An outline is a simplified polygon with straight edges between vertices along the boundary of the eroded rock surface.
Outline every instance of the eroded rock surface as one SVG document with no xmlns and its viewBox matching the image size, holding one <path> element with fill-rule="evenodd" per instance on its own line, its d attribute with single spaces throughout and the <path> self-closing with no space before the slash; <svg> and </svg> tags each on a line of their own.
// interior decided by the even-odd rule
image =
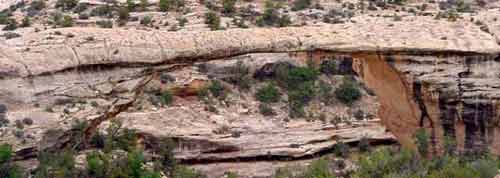
<svg viewBox="0 0 500 178">
<path fill-rule="evenodd" d="M 162 87 L 158 73 L 177 71 L 187 68 L 195 63 L 219 59 L 228 60 L 255 53 L 282 53 L 303 64 L 310 60 L 318 62 L 339 55 L 348 55 L 354 58 L 353 67 L 369 88 L 373 89 L 381 104 L 379 116 L 386 127 L 405 145 L 411 146 L 414 131 L 421 127 L 428 128 L 432 134 L 436 153 L 440 150 L 441 137 L 448 136 L 456 138 L 461 150 L 489 147 L 494 153 L 499 154 L 500 146 L 494 136 L 498 129 L 496 125 L 499 93 L 498 54 L 500 50 L 494 35 L 484 32 L 477 26 L 466 22 L 460 23 L 437 22 L 425 17 L 416 17 L 415 21 L 389 22 L 383 19 L 373 19 L 354 24 L 333 25 L 324 27 L 313 27 L 266 29 L 249 29 L 208 32 L 178 32 L 66 28 L 57 30 L 62 34 L 73 33 L 74 38 L 56 34 L 50 30 L 13 39 L 0 44 L 0 100 L 9 109 L 6 115 L 10 120 L 34 116 L 35 123 L 43 126 L 29 128 L 33 144 L 41 141 L 41 133 L 52 128 L 68 128 L 72 119 L 92 119 L 118 104 L 137 99 L 137 86 L 148 77 L 156 78 L 146 86 L 145 92 Z M 201 107 L 187 97 L 173 107 L 167 109 L 150 107 L 145 111 L 136 104 L 117 115 L 127 127 L 134 128 L 146 136 L 177 138 L 181 143 L 177 155 L 179 159 L 189 163 L 273 157 L 299 158 L 329 149 L 340 139 L 345 142 L 357 142 L 363 135 L 373 140 L 392 140 L 384 127 L 371 121 L 359 122 L 357 127 L 347 126 L 338 128 L 319 122 L 308 123 L 299 120 L 286 123 L 263 117 L 255 117 L 255 112 L 235 104 L 223 104 L 230 108 L 218 115 L 192 109 Z M 177 74 L 176 84 L 182 88 L 197 88 L 206 78 L 189 69 Z M 66 98 L 93 100 L 100 106 L 92 109 L 85 103 L 77 103 L 69 108 L 62 107 L 46 108 Z M 34 145 L 17 144 L 17 149 L 30 148 Z M 7 142 L 13 135 L 1 139 Z M 403 23 L 395 27 L 391 23 Z"/>
<path fill-rule="evenodd" d="M 45 31 L 38 33 L 31 33 L 19 38 L 9 40 L 4 44 L 0 44 L 0 58 L 2 63 L 0 73 L 4 73 L 8 76 L 24 76 L 44 74 L 92 65 L 123 66 L 139 66 L 165 64 L 177 64 L 199 62 L 250 53 L 307 51 L 322 50 L 340 52 L 409 52 L 413 53 L 438 52 L 494 53 L 499 51 L 499 47 L 494 37 L 490 34 L 484 32 L 472 23 L 456 23 L 435 21 L 428 17 L 415 17 L 414 21 L 395 22 L 378 18 L 368 19 L 359 23 L 331 25 L 332 26 L 270 29 L 238 29 L 210 32 L 176 32 L 111 29 L 71 28 Z M 72 38 L 66 37 L 68 33 L 75 34 Z M 393 23 L 401 23 L 395 27 Z M 52 61 L 57 58 L 57 62 Z"/>
</svg>

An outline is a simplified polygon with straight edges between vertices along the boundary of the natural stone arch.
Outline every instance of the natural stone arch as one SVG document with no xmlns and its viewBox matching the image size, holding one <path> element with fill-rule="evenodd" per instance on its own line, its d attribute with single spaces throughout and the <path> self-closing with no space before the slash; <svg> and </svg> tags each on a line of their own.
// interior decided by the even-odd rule
<svg viewBox="0 0 500 178">
<path fill-rule="evenodd" d="M 458 111 L 458 115 L 466 117 L 463 132 L 459 123 L 455 123 L 457 140 L 464 145 L 474 146 L 477 139 L 492 146 L 494 154 L 500 152 L 500 140 L 482 137 L 489 134 L 483 124 L 476 125 L 477 121 L 495 120 L 498 104 L 488 105 L 487 113 L 478 117 L 470 117 L 483 111 L 473 105 L 486 106 L 482 100 L 495 101 L 500 98 L 496 88 L 500 84 L 493 71 L 499 67 L 496 55 L 500 50 L 493 37 L 471 31 L 462 32 L 461 38 L 444 40 L 435 38 L 434 34 L 418 36 L 405 32 L 396 33 L 398 29 L 367 37 L 350 29 L 359 27 L 335 28 L 308 27 L 296 28 L 241 30 L 234 30 L 211 32 L 181 32 L 177 33 L 153 31 L 86 29 L 61 29 L 61 33 L 77 33 L 77 37 L 69 39 L 64 36 L 53 37 L 49 40 L 46 36 L 53 36 L 51 30 L 10 41 L 5 45 L 0 45 L 0 71 L 3 75 L 4 81 L 13 81 L 41 77 L 54 74 L 88 69 L 98 67 L 110 70 L 115 66 L 141 71 L 142 69 L 171 70 L 198 62 L 220 59 L 227 59 L 234 56 L 253 53 L 275 53 L 279 52 L 306 53 L 307 57 L 315 58 L 319 56 L 337 54 L 346 54 L 354 57 L 353 67 L 358 74 L 381 99 L 383 106 L 380 116 L 391 131 L 397 135 L 403 145 L 412 146 L 413 131 L 422 126 L 431 128 L 437 147 L 440 139 L 444 133 L 441 118 L 446 118 L 451 115 L 441 113 Z M 3 88 L 25 100 L 38 93 L 25 89 Z M 456 28 L 440 29 L 443 33 L 458 33 Z M 451 107 L 454 102 L 464 103 L 463 108 Z M 479 66 L 488 66 L 494 70 L 481 71 Z M 479 79 L 475 75 L 482 75 L 479 81 L 470 83 L 469 79 Z M 387 43 L 388 36 L 395 38 Z M 466 84 L 470 89 L 460 89 Z M 474 103 L 474 97 L 482 101 Z M 442 93 L 453 93 L 447 97 Z M 497 127 L 488 130 L 498 131 Z"/>
</svg>

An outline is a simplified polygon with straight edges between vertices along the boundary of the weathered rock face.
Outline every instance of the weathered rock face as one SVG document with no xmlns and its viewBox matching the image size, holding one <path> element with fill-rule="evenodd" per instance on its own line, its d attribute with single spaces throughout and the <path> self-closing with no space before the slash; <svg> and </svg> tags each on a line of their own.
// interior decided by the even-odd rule
<svg viewBox="0 0 500 178">
<path fill-rule="evenodd" d="M 71 38 L 48 31 L 9 40 L 0 45 L 0 101 L 9 108 L 8 117 L 22 118 L 37 112 L 38 122 L 46 122 L 46 128 L 61 126 L 68 118 L 96 118 L 100 110 L 112 108 L 118 104 L 140 102 L 137 89 L 146 78 L 159 78 L 156 73 L 166 71 L 178 71 L 197 62 L 203 62 L 218 59 L 244 59 L 244 54 L 263 53 L 284 53 L 300 62 L 307 60 L 319 63 L 326 58 L 334 58 L 339 55 L 353 57 L 352 65 L 355 71 L 376 94 L 382 106 L 379 115 L 385 125 L 405 145 L 412 146 L 412 140 L 415 130 L 421 127 L 428 128 L 432 135 L 436 152 L 440 151 L 441 138 L 448 136 L 455 138 L 462 150 L 479 150 L 488 147 L 500 155 L 500 143 L 494 136 L 498 129 L 496 122 L 498 118 L 496 101 L 500 95 L 499 61 L 496 55 L 500 52 L 500 47 L 493 36 L 470 24 L 455 24 L 434 21 L 424 18 L 417 21 L 406 21 L 397 26 L 390 26 L 386 21 L 320 27 L 238 30 L 210 32 L 181 32 L 177 33 L 156 31 L 85 29 L 59 29 L 62 34 L 72 33 L 76 36 Z M 293 122 L 289 125 L 270 121 L 237 119 L 230 123 L 239 134 L 213 134 L 226 120 L 205 112 L 185 114 L 189 109 L 180 104 L 175 111 L 167 112 L 163 109 L 140 112 L 130 106 L 116 115 L 124 120 L 128 127 L 134 128 L 157 137 L 170 135 L 183 141 L 187 147 L 177 155 L 187 162 L 254 158 L 266 156 L 285 156 L 293 158 L 315 154 L 331 147 L 335 143 L 334 136 L 354 141 L 363 136 L 361 130 L 371 132 L 372 139 L 389 139 L 389 135 L 378 125 L 365 124 L 357 129 L 334 129 L 317 123 L 312 125 Z M 95 100 L 104 107 L 99 109 L 87 108 L 67 112 L 61 108 L 51 113 L 32 105 L 38 104 L 43 106 L 54 103 L 60 97 Z M 175 77 L 179 80 L 196 78 L 194 72 L 181 72 Z M 189 85 L 189 80 L 183 88 L 195 88 L 201 84 Z M 266 127 L 252 127 L 260 122 L 266 122 Z M 237 108 L 225 114 L 229 115 L 243 108 Z M 41 133 L 42 128 L 33 128 Z M 154 83 L 147 84 L 146 90 Z"/>
<path fill-rule="evenodd" d="M 496 154 L 500 153 L 498 146 L 499 140 L 495 139 L 495 135 L 498 129 L 498 106 L 497 102 L 499 98 L 499 69 L 500 65 L 497 56 L 493 55 L 469 56 L 421 56 L 403 55 L 384 56 L 372 55 L 358 55 L 358 72 L 364 79 L 367 84 L 372 87 L 380 98 L 388 98 L 388 100 L 382 99 L 382 106 L 379 117 L 384 118 L 385 124 L 400 138 L 407 138 L 400 141 L 410 144 L 412 136 L 416 128 L 426 127 L 435 139 L 435 151 L 439 152 L 445 136 L 457 141 L 459 151 L 482 151 L 489 149 Z"/>
<path fill-rule="evenodd" d="M 7 74 L 11 76 L 24 76 L 44 74 L 94 65 L 111 66 L 149 66 L 163 64 L 188 64 L 250 53 L 308 51 L 319 50 L 341 52 L 355 52 L 368 51 L 391 52 L 395 51 L 417 53 L 435 52 L 496 53 L 499 48 L 494 37 L 482 31 L 471 23 L 457 24 L 433 20 L 429 17 L 420 17 L 414 21 L 399 22 L 398 26 L 390 26 L 395 22 L 384 19 L 373 19 L 354 24 L 344 24 L 321 27 L 310 27 L 271 29 L 240 29 L 210 32 L 177 32 L 126 30 L 117 30 L 70 28 L 60 29 L 28 34 L 20 38 L 9 40 L 4 44 L 0 44 L 0 73 Z M 75 37 L 66 37 L 71 32 Z"/>
<path fill-rule="evenodd" d="M 307 121 L 303 119 L 289 119 L 285 101 L 271 105 L 276 111 L 276 116 L 264 116 L 258 112 L 259 102 L 254 99 L 253 91 L 239 92 L 235 86 L 227 86 L 232 91 L 224 101 L 216 103 L 217 112 L 206 110 L 207 105 L 197 98 L 197 91 L 205 86 L 210 76 L 220 79 L 224 77 L 224 70 L 239 61 L 244 61 L 250 68 L 252 74 L 266 64 L 280 62 L 289 62 L 295 65 L 304 65 L 292 55 L 284 53 L 255 54 L 238 56 L 229 60 L 218 60 L 202 64 L 207 67 L 205 72 L 199 72 L 201 65 L 194 65 L 170 72 L 159 72 L 146 86 L 141 95 L 135 95 L 141 83 L 152 75 L 144 73 L 151 69 L 143 68 L 104 68 L 100 69 L 59 72 L 51 75 L 34 76 L 29 78 L 9 78 L 2 80 L 2 101 L 9 109 L 6 116 L 11 122 L 25 118 L 33 118 L 34 124 L 23 128 L 25 138 L 19 138 L 12 134 L 16 129 L 11 127 L 2 129 L 2 141 L 14 144 L 19 156 L 23 158 L 32 156 L 39 149 L 57 147 L 62 133 L 71 129 L 75 119 L 92 121 L 120 108 L 129 107 L 109 119 L 115 119 L 123 122 L 123 128 L 135 129 L 144 137 L 147 148 L 154 147 L 156 140 L 167 137 L 172 138 L 179 144 L 174 154 L 179 161 L 205 171 L 211 177 L 219 177 L 227 171 L 233 171 L 244 177 L 269 176 L 279 167 L 287 166 L 291 160 L 304 164 L 311 158 L 331 152 L 333 147 L 340 141 L 354 145 L 363 137 L 374 143 L 395 143 L 395 137 L 384 128 L 377 117 L 360 121 L 349 114 L 361 108 L 366 114 L 375 115 L 378 108 L 376 97 L 366 96 L 356 103 L 354 109 L 344 105 L 326 106 L 320 102 L 311 102 L 308 107 L 326 114 L 329 120 L 337 116 L 346 116 L 346 123 L 334 124 L 327 120 Z M 176 96 L 172 105 L 167 107 L 154 105 L 152 99 L 163 88 L 170 88 Z M 62 129 L 52 134 L 46 135 L 47 130 Z M 100 128 L 104 132 L 109 122 L 104 122 Z M 257 83 L 252 90 L 260 88 L 265 82 Z M 232 165 L 221 169 L 218 164 Z M 256 168 L 263 170 L 255 173 Z M 267 167 L 271 162 L 275 166 Z M 328 78 L 326 82 L 332 83 Z"/>
</svg>

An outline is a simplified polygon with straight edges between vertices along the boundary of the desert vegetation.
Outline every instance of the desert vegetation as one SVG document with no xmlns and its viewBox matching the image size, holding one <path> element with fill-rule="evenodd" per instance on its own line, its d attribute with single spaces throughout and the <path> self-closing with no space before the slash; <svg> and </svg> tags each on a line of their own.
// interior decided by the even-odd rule
<svg viewBox="0 0 500 178">
<path fill-rule="evenodd" d="M 350 171 L 342 175 L 337 175 L 334 169 L 333 169 L 338 162 L 326 157 L 313 161 L 305 170 L 298 172 L 291 169 L 284 168 L 279 170 L 275 173 L 274 178 L 304 178 L 308 177 L 319 178 L 351 177 L 352 178 L 372 178 L 376 177 L 387 178 L 480 178 L 493 178 L 498 174 L 499 164 L 500 160 L 486 153 L 470 155 L 472 154 L 445 153 L 442 155 L 435 155 L 428 157 L 429 149 L 427 146 L 430 139 L 427 132 L 423 129 L 415 132 L 415 142 L 418 147 L 418 151 L 414 150 L 397 147 L 384 147 L 372 148 L 364 143 L 359 143 L 360 148 L 358 150 L 364 152 L 355 161 L 357 168 Z M 345 144 L 340 143 L 335 148 L 335 155 L 341 157 L 346 157 L 348 148 Z"/>
<path fill-rule="evenodd" d="M 498 62 L 498 2 L 482 0 L 411 1 L 405 0 L 259 0 L 37 0 L 0 0 L 0 174 L 0 178 L 237 178 L 257 174 L 261 177 L 292 178 L 492 178 L 498 174 L 500 162 L 494 136 L 498 118 L 497 96 Z M 396 80 L 403 86 L 393 90 L 379 84 L 387 79 Z M 393 107 L 403 100 L 409 107 Z M 399 145 L 395 139 L 414 137 L 405 140 Z M 465 124 L 465 136 L 459 132 Z M 420 124 L 414 123 L 420 116 Z"/>
<path fill-rule="evenodd" d="M 155 157 L 146 154 L 142 148 L 138 147 L 137 143 L 138 135 L 134 130 L 122 129 L 120 122 L 114 122 L 106 129 L 108 134 L 98 134 L 94 136 L 91 143 L 92 147 L 99 148 L 99 150 L 87 152 L 83 153 L 79 151 L 81 147 L 69 147 L 56 152 L 44 151 L 38 153 L 38 166 L 32 171 L 25 170 L 16 164 L 13 159 L 14 153 L 11 146 L 7 144 L 0 145 L 0 173 L 1 177 L 14 178 L 34 177 L 39 178 L 64 178 L 68 177 L 77 178 L 103 178 L 116 177 L 139 178 L 159 178 L 164 175 L 180 178 L 201 178 L 205 176 L 191 169 L 176 163 L 172 151 L 175 147 L 175 143 L 169 139 L 163 139 L 158 142 L 158 150 L 154 151 Z M 86 122 L 74 123 L 75 133 L 84 129 L 88 126 Z M 80 163 L 75 159 L 80 155 L 84 157 L 84 163 Z M 46 134 L 51 134 L 58 131 L 50 131 Z M 75 138 L 82 135 L 74 134 Z M 154 164 L 147 164 L 148 162 Z"/>
</svg>

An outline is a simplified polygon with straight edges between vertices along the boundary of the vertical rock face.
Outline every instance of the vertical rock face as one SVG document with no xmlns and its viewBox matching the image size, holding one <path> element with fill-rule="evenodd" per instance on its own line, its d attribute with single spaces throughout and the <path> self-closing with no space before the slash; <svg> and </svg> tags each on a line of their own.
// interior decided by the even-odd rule
<svg viewBox="0 0 500 178">
<path fill-rule="evenodd" d="M 315 64 L 320 64 L 332 58 L 336 59 L 340 71 L 349 72 L 352 68 L 369 88 L 373 89 L 381 104 L 379 116 L 391 132 L 396 135 L 402 144 L 410 147 L 414 146 L 414 133 L 420 128 L 425 128 L 431 135 L 432 153 L 440 153 L 444 151 L 444 140 L 451 139 L 457 146 L 457 151 L 464 152 L 477 152 L 490 151 L 496 154 L 500 154 L 500 140 L 495 138 L 495 134 L 500 128 L 498 121 L 500 116 L 497 112 L 500 108 L 497 103 L 500 96 L 500 62 L 497 56 L 491 55 L 451 54 L 393 54 L 363 53 L 353 52 L 340 54 L 331 52 L 315 51 L 294 54 L 303 60 L 312 60 Z M 349 67 L 345 67 L 347 63 Z"/>
<path fill-rule="evenodd" d="M 357 54 L 353 55 L 356 61 L 354 67 L 359 75 L 366 83 L 379 97 L 382 107 L 379 114 L 385 124 L 400 140 L 402 144 L 413 146 L 413 135 L 418 128 L 426 128 L 430 133 L 434 153 L 443 151 L 443 140 L 447 137 L 457 142 L 459 152 L 475 152 L 489 150 L 496 154 L 500 153 L 499 140 L 495 136 L 499 129 L 498 123 L 499 117 L 497 111 L 499 107 L 497 103 L 500 95 L 498 89 L 500 85 L 499 81 L 500 65 L 499 60 L 493 56 L 433 56 L 399 55 Z"/>
</svg>

